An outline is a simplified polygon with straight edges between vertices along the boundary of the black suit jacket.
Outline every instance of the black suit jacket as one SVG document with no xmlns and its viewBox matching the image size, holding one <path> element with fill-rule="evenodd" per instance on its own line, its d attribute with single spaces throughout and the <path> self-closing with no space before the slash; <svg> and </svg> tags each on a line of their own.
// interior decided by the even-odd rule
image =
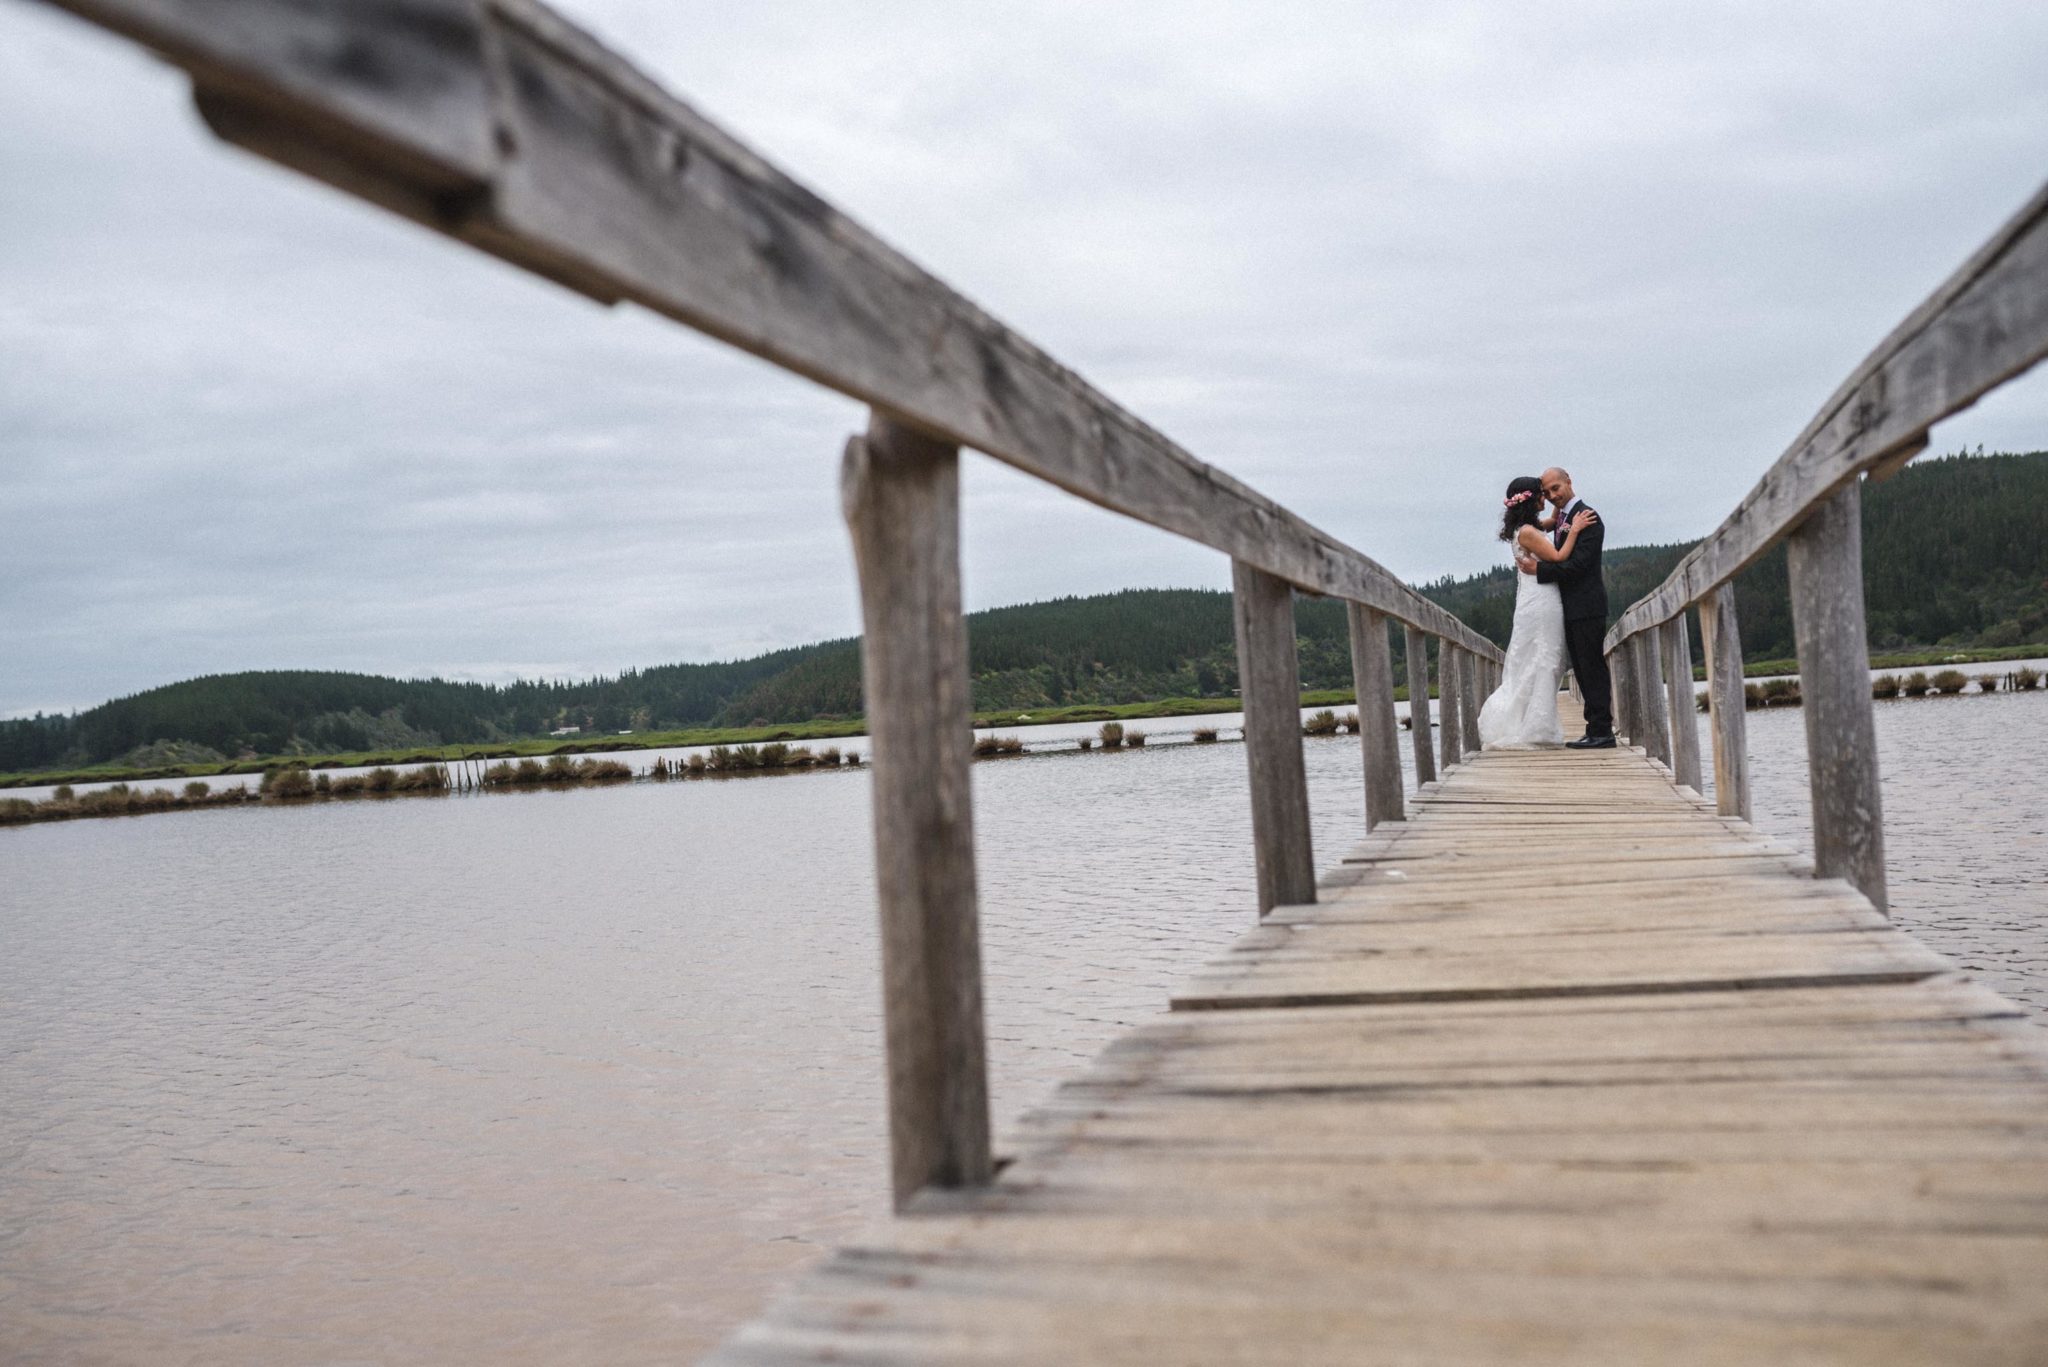
<svg viewBox="0 0 2048 1367">
<path fill-rule="evenodd" d="M 1564 619 L 1568 622 L 1592 618 L 1605 622 L 1608 617 L 1608 602 L 1601 561 L 1605 524 L 1603 519 L 1583 529 L 1568 558 L 1558 562 L 1540 561 L 1536 574 L 1539 583 L 1556 583 L 1560 588 Z M 1598 511 L 1582 501 L 1572 511 Z"/>
</svg>

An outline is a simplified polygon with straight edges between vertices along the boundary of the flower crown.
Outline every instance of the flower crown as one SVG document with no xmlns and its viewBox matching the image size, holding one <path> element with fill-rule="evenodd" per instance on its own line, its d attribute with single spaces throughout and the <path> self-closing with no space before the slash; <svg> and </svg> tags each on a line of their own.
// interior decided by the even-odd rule
<svg viewBox="0 0 2048 1367">
<path fill-rule="evenodd" d="M 1534 492 L 1526 490 L 1504 499 L 1503 507 L 1512 507 L 1534 496 Z"/>
</svg>

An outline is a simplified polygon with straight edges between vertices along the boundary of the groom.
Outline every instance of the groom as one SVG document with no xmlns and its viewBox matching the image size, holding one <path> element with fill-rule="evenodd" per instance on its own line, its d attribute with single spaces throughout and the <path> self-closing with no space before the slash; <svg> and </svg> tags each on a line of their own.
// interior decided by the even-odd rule
<svg viewBox="0 0 2048 1367">
<path fill-rule="evenodd" d="M 1571 666 L 1583 698 L 1587 733 L 1580 739 L 1566 743 L 1569 749 L 1599 749 L 1615 747 L 1611 706 L 1611 681 L 1602 648 L 1608 624 L 1608 603 L 1601 565 L 1605 523 L 1601 518 L 1582 530 L 1570 556 L 1553 564 L 1525 556 L 1517 557 L 1524 573 L 1534 573 L 1539 583 L 1555 583 L 1560 588 L 1567 648 Z M 1561 547 L 1573 514 L 1588 507 L 1576 496 L 1568 472 L 1553 466 L 1540 476 L 1543 492 L 1556 510 L 1554 544 Z"/>
</svg>

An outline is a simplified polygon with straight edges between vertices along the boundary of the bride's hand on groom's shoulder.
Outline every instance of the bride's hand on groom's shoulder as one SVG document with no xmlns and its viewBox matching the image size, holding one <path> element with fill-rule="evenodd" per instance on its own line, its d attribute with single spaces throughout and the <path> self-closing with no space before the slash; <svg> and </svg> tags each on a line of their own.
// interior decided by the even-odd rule
<svg viewBox="0 0 2048 1367">
<path fill-rule="evenodd" d="M 1573 529 L 1579 529 L 1592 525 L 1598 521 L 1598 515 L 1590 509 L 1585 509 L 1574 514 L 1571 525 Z"/>
</svg>

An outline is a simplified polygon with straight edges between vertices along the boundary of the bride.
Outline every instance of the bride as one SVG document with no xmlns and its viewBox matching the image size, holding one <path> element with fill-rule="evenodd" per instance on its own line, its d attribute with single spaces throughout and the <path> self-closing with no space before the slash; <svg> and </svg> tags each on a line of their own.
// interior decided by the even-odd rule
<svg viewBox="0 0 2048 1367">
<path fill-rule="evenodd" d="M 1501 684 L 1485 701 L 1477 718 L 1482 750 L 1521 749 L 1562 745 L 1564 738 L 1557 710 L 1557 695 L 1566 657 L 1562 600 L 1557 585 L 1540 583 L 1530 574 L 1516 573 L 1517 595 Z M 1525 555 L 1553 563 L 1568 558 L 1582 529 L 1598 519 L 1590 510 L 1582 510 L 1572 520 L 1563 543 L 1555 545 L 1545 529 L 1554 525 L 1543 518 L 1540 480 L 1518 476 L 1507 488 L 1500 539 L 1512 543 L 1518 560 Z"/>
</svg>

